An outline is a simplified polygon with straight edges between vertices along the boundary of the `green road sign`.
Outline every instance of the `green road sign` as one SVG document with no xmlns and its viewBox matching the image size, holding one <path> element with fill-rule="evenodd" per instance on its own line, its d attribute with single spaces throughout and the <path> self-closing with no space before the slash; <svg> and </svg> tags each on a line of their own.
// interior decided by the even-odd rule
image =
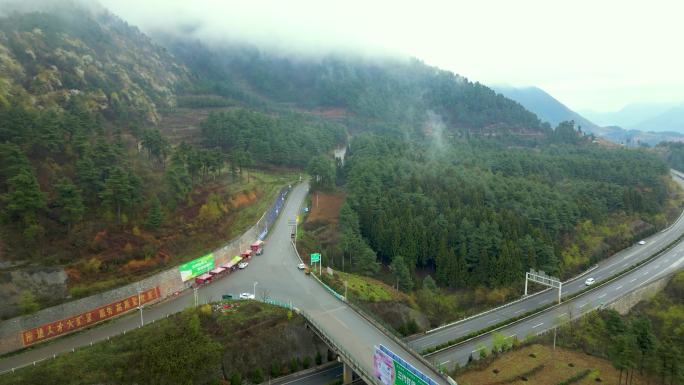
<svg viewBox="0 0 684 385">
<path fill-rule="evenodd" d="M 213 253 L 207 255 L 186 263 L 179 266 L 179 269 L 181 276 L 182 281 L 186 281 L 207 272 L 211 270 L 215 267 L 215 262 L 214 258 Z"/>
<path fill-rule="evenodd" d="M 313 253 L 311 254 L 310 255 L 310 263 L 320 262 L 321 256 L 321 254 L 319 253 Z"/>
<path fill-rule="evenodd" d="M 394 360 L 394 367 L 396 375 L 395 382 L 396 385 L 427 385 L 427 383 L 399 363 Z"/>
</svg>

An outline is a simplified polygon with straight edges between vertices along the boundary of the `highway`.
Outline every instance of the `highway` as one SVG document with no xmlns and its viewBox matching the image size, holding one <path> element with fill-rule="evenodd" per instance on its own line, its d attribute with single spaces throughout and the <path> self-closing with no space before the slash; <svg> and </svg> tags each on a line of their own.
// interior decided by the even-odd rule
<svg viewBox="0 0 684 385">
<path fill-rule="evenodd" d="M 290 227 L 286 221 L 294 219 L 307 193 L 308 185 L 300 183 L 288 195 L 288 200 L 268 239 L 263 255 L 252 258 L 248 267 L 201 288 L 197 291 L 201 303 L 219 300 L 224 293 L 252 292 L 255 281 L 257 297 L 265 296 L 291 303 L 311 316 L 322 328 L 325 333 L 330 336 L 355 358 L 366 371 L 372 372 L 373 345 L 382 343 L 440 384 L 446 383 L 434 370 L 417 360 L 357 313 L 323 289 L 318 283 L 297 269 L 298 259 L 290 244 Z M 498 332 L 521 339 L 530 334 L 536 334 L 551 328 L 565 317 L 576 317 L 617 298 L 632 289 L 657 279 L 682 267 L 684 251 L 684 244 L 678 244 L 673 249 L 614 282 L 532 317 L 503 328 Z M 428 333 L 409 342 L 410 346 L 419 351 L 465 335 L 532 310 L 556 300 L 557 292 L 550 290 L 526 298 L 503 307 Z M 0 360 L 0 372 L 37 361 L 123 333 L 139 326 L 140 318 L 138 311 L 75 335 L 68 336 Z M 588 273 L 574 280 L 564 283 L 564 294 L 574 293 L 584 288 L 584 279 L 591 276 L 600 281 L 613 275 L 646 258 L 677 239 L 684 231 L 684 218 L 680 216 L 671 227 L 646 239 L 646 245 L 635 245 L 608 258 Z M 428 356 L 429 360 L 438 365 L 449 367 L 458 362 L 463 364 L 480 345 L 490 342 L 491 336 L 483 336 Z M 177 297 L 144 309 L 143 313 L 146 324 L 194 305 L 192 291 L 188 291 Z M 683 186 L 684 180 L 674 178 Z"/>
<path fill-rule="evenodd" d="M 493 311 L 489 311 L 446 327 L 438 328 L 433 331 L 411 340 L 408 345 L 420 352 L 445 342 L 457 339 L 509 319 L 514 318 L 550 303 L 557 302 L 558 291 L 554 289 L 542 292 L 504 306 Z M 627 269 L 638 262 L 646 259 L 679 238 L 684 232 L 684 214 L 682 214 L 671 227 L 645 239 L 646 244 L 642 245 L 636 244 L 629 248 L 623 250 L 602 261 L 594 268 L 578 277 L 563 283 L 563 296 L 579 292 L 586 287 L 584 283 L 586 278 L 592 277 L 599 281 L 606 279 Z M 631 281 L 631 277 L 622 286 L 621 290 L 626 291 L 643 283 L 643 280 Z M 668 265 L 667 261 L 674 262 L 665 256 L 660 256 L 660 268 L 666 269 Z M 675 175 L 674 179 L 684 188 L 684 179 Z M 647 271 L 649 268 L 641 267 L 638 271 Z M 657 269 L 651 269 L 649 274 L 655 274 Z"/>
<path fill-rule="evenodd" d="M 230 293 L 236 295 L 243 292 L 253 292 L 256 283 L 256 294 L 259 298 L 267 297 L 290 303 L 310 316 L 322 328 L 323 332 L 350 354 L 366 372 L 372 374 L 374 346 L 381 343 L 441 385 L 447 385 L 447 381 L 438 375 L 435 369 L 418 360 L 352 309 L 329 293 L 311 277 L 306 275 L 297 268 L 299 260 L 290 242 L 291 227 L 288 222 L 296 217 L 308 190 L 308 183 L 301 183 L 292 189 L 282 212 L 275 225 L 271 230 L 263 254 L 252 258 L 248 267 L 200 288 L 198 294 L 201 303 L 220 300 L 223 293 Z M 0 360 L 0 372 L 37 361 L 123 333 L 140 325 L 140 314 L 135 312 L 78 334 L 58 339 L 51 343 L 39 345 L 32 349 Z M 180 311 L 194 304 L 193 292 L 189 290 L 177 297 L 143 309 L 143 319 L 148 323 Z"/>
<path fill-rule="evenodd" d="M 571 318 L 575 319 L 585 313 L 592 311 L 621 297 L 634 288 L 638 288 L 674 272 L 684 267 L 684 243 L 679 243 L 670 251 L 637 269 L 601 287 L 581 295 L 558 306 L 549 309 L 540 314 L 512 324 L 497 331 L 507 337 L 517 337 L 520 341 L 531 335 L 535 335 L 548 330 Z M 483 346 L 487 349 L 491 349 L 491 332 L 485 335 L 428 356 L 431 362 L 450 368 L 457 362 L 461 365 L 467 363 L 470 354 L 477 358 L 479 353 L 477 350 Z"/>
</svg>

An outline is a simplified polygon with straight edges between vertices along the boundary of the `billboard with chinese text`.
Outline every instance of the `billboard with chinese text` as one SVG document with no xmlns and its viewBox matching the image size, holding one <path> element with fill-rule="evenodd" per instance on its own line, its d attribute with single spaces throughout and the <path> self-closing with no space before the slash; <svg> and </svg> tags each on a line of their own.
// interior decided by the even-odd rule
<svg viewBox="0 0 684 385">
<path fill-rule="evenodd" d="M 179 266 L 179 269 L 181 276 L 182 281 L 184 282 L 207 272 L 215 268 L 215 262 L 213 253 L 209 254 L 186 263 Z"/>
<path fill-rule="evenodd" d="M 161 297 L 159 287 L 155 287 L 130 296 L 126 298 L 98 308 L 65 319 L 42 325 L 38 327 L 22 331 L 21 334 L 23 345 L 28 346 L 77 330 L 96 323 L 116 316 L 138 307 L 138 303 L 143 304 L 157 300 Z"/>
</svg>

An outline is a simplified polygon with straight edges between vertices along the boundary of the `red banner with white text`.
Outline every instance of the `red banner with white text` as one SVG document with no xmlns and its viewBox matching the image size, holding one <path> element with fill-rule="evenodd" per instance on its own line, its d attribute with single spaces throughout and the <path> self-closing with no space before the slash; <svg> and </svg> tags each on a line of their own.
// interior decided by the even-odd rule
<svg viewBox="0 0 684 385">
<path fill-rule="evenodd" d="M 96 323 L 122 314 L 138 307 L 138 303 L 143 304 L 154 301 L 160 298 L 160 291 L 159 287 L 154 287 L 146 290 L 119 301 L 100 307 L 78 315 L 30 329 L 22 331 L 22 339 L 24 346 L 29 346 L 85 327 Z"/>
</svg>

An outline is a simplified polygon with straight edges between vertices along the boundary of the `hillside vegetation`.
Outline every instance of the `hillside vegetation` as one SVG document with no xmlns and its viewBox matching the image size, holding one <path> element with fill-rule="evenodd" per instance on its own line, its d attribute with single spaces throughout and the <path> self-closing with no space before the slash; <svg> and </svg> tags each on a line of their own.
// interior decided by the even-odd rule
<svg viewBox="0 0 684 385">
<path fill-rule="evenodd" d="M 139 278 L 176 262 L 198 256 L 240 230 L 280 185 L 290 183 L 295 172 L 305 169 L 313 176 L 312 189 L 346 189 L 346 202 L 341 209 L 337 235 L 325 244 L 324 258 L 345 259 L 353 272 L 376 276 L 409 292 L 428 275 L 444 290 L 498 289 L 498 300 L 512 293 L 529 267 L 566 277 L 668 223 L 670 190 L 665 164 L 650 152 L 598 147 L 567 121 L 553 129 L 517 103 L 480 84 L 413 59 L 326 55 L 310 58 L 266 51 L 244 43 L 208 44 L 178 35 L 156 36 L 157 43 L 105 10 L 81 8 L 73 4 L 43 12 L 11 13 L 0 20 L 0 227 L 2 258 L 21 264 L 66 266 L 72 295 L 81 296 Z M 349 144 L 347 163 L 337 166 L 330 158 L 333 149 Z M 179 127 L 183 114 L 193 115 L 193 127 Z M 165 128 L 163 115 L 173 115 L 174 128 Z"/>
<path fill-rule="evenodd" d="M 193 308 L 128 333 L 97 344 L 60 355 L 56 358 L 0 377 L 0 384 L 91 384 L 95 383 L 122 384 L 220 384 L 229 379 L 233 385 L 245 383 L 257 384 L 301 369 L 315 366 L 333 359 L 326 346 L 313 332 L 306 328 L 304 319 L 287 310 L 251 301 L 239 301 Z"/>
</svg>

